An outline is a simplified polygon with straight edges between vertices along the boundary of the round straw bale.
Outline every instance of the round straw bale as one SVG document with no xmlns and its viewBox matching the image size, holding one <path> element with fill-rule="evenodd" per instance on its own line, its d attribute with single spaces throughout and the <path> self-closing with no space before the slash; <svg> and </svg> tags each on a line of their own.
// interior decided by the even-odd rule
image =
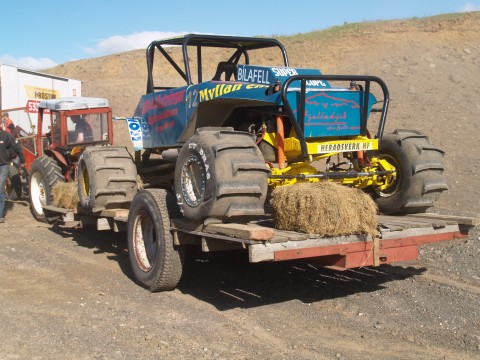
<svg viewBox="0 0 480 360">
<path fill-rule="evenodd" d="M 363 233 L 377 235 L 377 206 L 371 197 L 359 189 L 349 187 L 335 183 L 322 181 L 313 183 L 303 182 L 288 186 L 277 187 L 273 192 L 273 205 L 275 217 L 275 226 L 279 229 L 326 236 L 336 236 Z"/>
<path fill-rule="evenodd" d="M 53 199 L 53 205 L 57 207 L 65 208 L 70 209 L 74 209 L 78 204 L 79 200 L 77 188 L 77 182 L 58 182 L 52 187 Z"/>
</svg>

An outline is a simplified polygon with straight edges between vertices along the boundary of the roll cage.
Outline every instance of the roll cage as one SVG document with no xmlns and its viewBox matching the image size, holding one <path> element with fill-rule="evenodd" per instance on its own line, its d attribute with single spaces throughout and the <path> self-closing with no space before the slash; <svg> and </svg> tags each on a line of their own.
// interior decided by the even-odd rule
<svg viewBox="0 0 480 360">
<path fill-rule="evenodd" d="M 155 53 L 157 49 L 171 65 L 186 83 L 186 85 L 193 85 L 192 74 L 189 63 L 188 49 L 193 47 L 196 52 L 197 64 L 197 79 L 198 83 L 203 82 L 202 65 L 202 49 L 207 47 L 216 48 L 233 49 L 235 51 L 225 63 L 238 64 L 243 54 L 245 65 L 250 63 L 249 51 L 261 49 L 276 48 L 280 50 L 283 60 L 284 66 L 288 67 L 289 65 L 287 53 L 285 48 L 278 40 L 269 38 L 239 37 L 229 36 L 189 34 L 184 36 L 154 41 L 147 47 L 146 54 L 148 76 L 146 94 L 161 90 L 171 89 L 173 87 L 159 86 L 154 85 L 153 74 Z M 183 64 L 180 64 L 171 57 L 165 49 L 172 46 L 182 46 Z"/>
</svg>

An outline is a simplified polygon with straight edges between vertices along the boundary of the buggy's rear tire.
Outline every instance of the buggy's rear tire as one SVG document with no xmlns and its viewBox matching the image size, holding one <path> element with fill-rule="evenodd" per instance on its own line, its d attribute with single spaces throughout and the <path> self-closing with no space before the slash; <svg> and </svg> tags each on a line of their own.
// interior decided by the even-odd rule
<svg viewBox="0 0 480 360">
<path fill-rule="evenodd" d="M 264 205 L 268 187 L 268 176 L 269 170 L 260 151 L 255 143 L 255 139 L 248 133 L 234 131 L 230 128 L 200 128 L 184 145 L 180 152 L 176 163 L 174 185 L 178 204 L 185 217 L 190 219 L 201 220 L 208 218 L 226 219 L 235 217 L 258 216 L 264 214 Z"/>
<path fill-rule="evenodd" d="M 136 281 L 152 292 L 171 290 L 175 289 L 181 277 L 184 263 L 184 247 L 173 245 L 173 239 L 170 229 L 170 218 L 181 216 L 173 195 L 162 189 L 149 189 L 138 192 L 131 204 L 128 217 L 127 232 L 129 259 Z"/>
<path fill-rule="evenodd" d="M 85 149 L 78 161 L 77 185 L 80 205 L 85 209 L 89 211 L 96 212 L 106 209 L 117 208 L 127 208 L 137 192 L 137 174 L 135 165 L 131 157 L 126 148 L 120 147 L 109 147 L 96 146 Z"/>
<path fill-rule="evenodd" d="M 54 221 L 60 217 L 47 214 L 42 207 L 53 204 L 53 187 L 59 182 L 64 182 L 64 177 L 61 168 L 54 159 L 46 156 L 44 156 L 34 161 L 31 167 L 29 179 L 29 194 L 30 208 L 33 215 L 38 221 L 47 222 Z"/>
<path fill-rule="evenodd" d="M 380 212 L 384 214 L 398 214 L 421 213 L 432 207 L 443 191 L 449 189 L 444 174 L 443 151 L 433 146 L 426 135 L 414 130 L 401 130 L 397 129 L 393 133 L 385 134 L 381 140 L 378 152 L 380 158 L 385 159 L 396 168 L 396 175 L 394 180 L 388 188 L 383 190 L 373 189 L 372 195 L 379 208 Z"/>
</svg>

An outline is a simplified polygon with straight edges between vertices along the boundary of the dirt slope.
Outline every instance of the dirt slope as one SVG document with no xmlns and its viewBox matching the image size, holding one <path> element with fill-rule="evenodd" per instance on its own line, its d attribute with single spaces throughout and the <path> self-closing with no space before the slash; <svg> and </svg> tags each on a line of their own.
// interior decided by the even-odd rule
<svg viewBox="0 0 480 360">
<path fill-rule="evenodd" d="M 447 177 L 451 189 L 442 198 L 437 207 L 464 211 L 470 214 L 480 213 L 480 164 L 477 152 L 477 139 L 480 135 L 480 103 L 477 99 L 480 93 L 480 12 L 464 14 L 454 14 L 421 19 L 351 24 L 322 31 L 281 38 L 289 53 L 291 66 L 320 68 L 324 73 L 347 74 L 367 74 L 381 77 L 389 88 L 392 100 L 386 130 L 390 131 L 396 128 L 406 128 L 419 130 L 430 136 L 432 142 L 446 151 Z M 111 100 L 115 116 L 131 116 L 146 87 L 145 51 L 139 50 L 104 57 L 70 62 L 48 70 L 52 74 L 80 79 L 83 83 L 83 95 L 105 97 Z"/>
<path fill-rule="evenodd" d="M 8 203 L 6 222 L 0 226 L 0 359 L 264 359 L 411 360 L 428 359 L 468 360 L 480 358 L 480 228 L 475 229 L 466 239 L 422 246 L 419 261 L 339 272 L 317 268 L 315 264 L 300 262 L 249 264 L 241 257 L 202 258 L 190 263 L 177 289 L 171 292 L 152 294 L 135 284 L 129 265 L 124 235 L 108 232 L 78 231 L 36 222 L 30 214 L 27 202 Z M 434 142 L 446 149 L 451 189 L 439 205 L 444 212 L 453 209 L 479 216 L 479 162 L 476 150 L 480 111 L 477 85 L 480 74 L 479 13 L 416 20 L 358 24 L 284 39 L 290 52 L 292 65 L 321 67 L 324 72 L 374 74 L 385 78 L 393 97 L 388 128 L 411 127 L 427 132 Z M 143 51 L 63 64 L 50 72 L 83 80 L 84 95 L 103 96 L 111 99 L 116 115 L 131 114 L 145 86 Z"/>
</svg>

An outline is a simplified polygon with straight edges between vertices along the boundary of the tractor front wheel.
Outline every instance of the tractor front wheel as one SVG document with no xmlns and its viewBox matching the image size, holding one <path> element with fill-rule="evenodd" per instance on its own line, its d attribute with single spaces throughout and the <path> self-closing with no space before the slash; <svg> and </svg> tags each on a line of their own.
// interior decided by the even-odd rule
<svg viewBox="0 0 480 360">
<path fill-rule="evenodd" d="M 114 208 L 127 208 L 135 195 L 137 191 L 137 174 L 135 165 L 131 157 L 126 148 L 120 147 L 109 147 L 95 146 L 86 149 L 79 158 L 77 173 L 77 181 L 79 201 L 83 208 L 92 212 L 97 212 L 105 209 Z"/>
</svg>

